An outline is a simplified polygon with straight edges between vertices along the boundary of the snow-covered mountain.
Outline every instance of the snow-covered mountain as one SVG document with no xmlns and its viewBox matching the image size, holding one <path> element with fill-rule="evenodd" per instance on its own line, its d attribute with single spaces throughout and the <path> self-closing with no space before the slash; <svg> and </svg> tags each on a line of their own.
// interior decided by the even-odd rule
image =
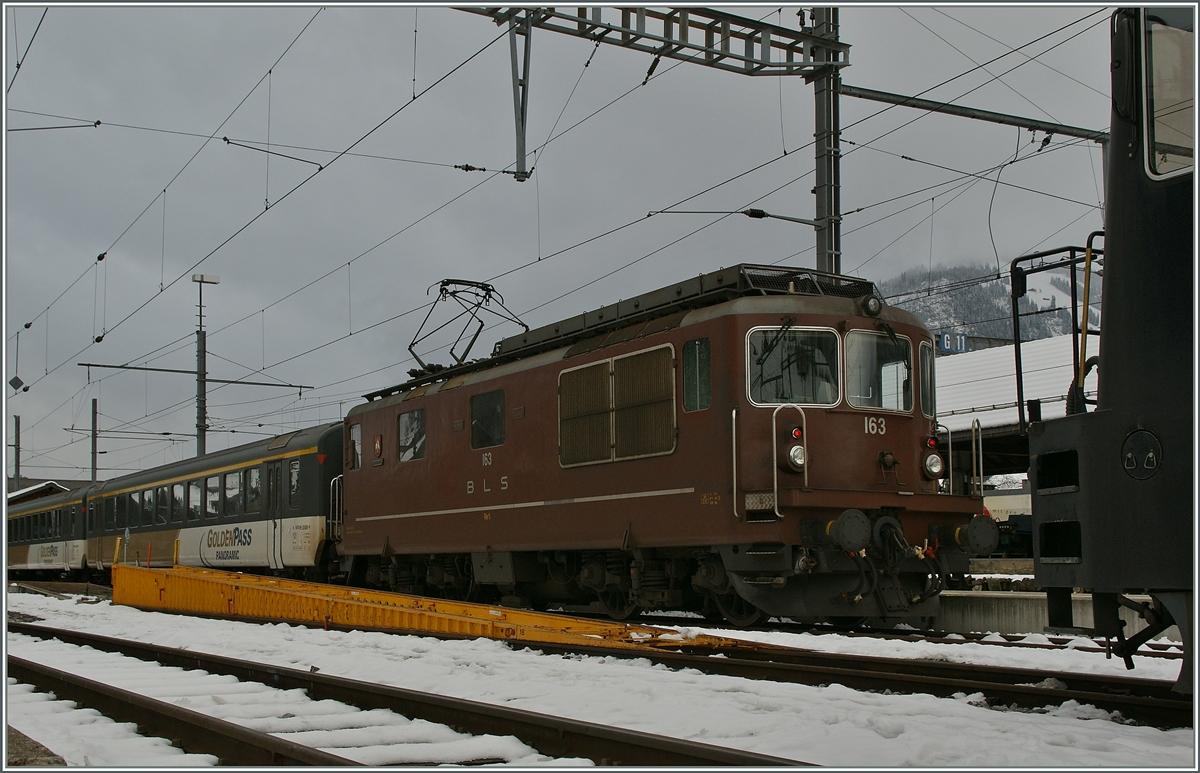
<svg viewBox="0 0 1200 773">
<path fill-rule="evenodd" d="M 910 311 L 923 321 L 931 332 L 965 333 L 972 336 L 1012 339 L 1012 313 L 1008 274 L 998 275 L 994 267 L 984 264 L 952 267 L 935 267 L 930 270 L 911 270 L 877 285 L 891 305 Z M 1028 276 L 1026 295 L 1019 301 L 1022 340 L 1033 340 L 1071 333 L 1069 277 L 1065 272 L 1045 272 Z M 1089 294 L 1093 299 L 1089 314 L 1091 327 L 1098 328 L 1100 321 L 1099 313 L 1100 281 L 1094 277 Z"/>
</svg>

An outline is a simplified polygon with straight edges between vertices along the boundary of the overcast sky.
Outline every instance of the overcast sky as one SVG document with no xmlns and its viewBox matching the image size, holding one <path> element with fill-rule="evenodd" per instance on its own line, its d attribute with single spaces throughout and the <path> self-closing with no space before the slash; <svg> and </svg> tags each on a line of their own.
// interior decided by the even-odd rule
<svg viewBox="0 0 1200 773">
<path fill-rule="evenodd" d="M 643 87 L 652 56 L 543 30 L 533 34 L 528 147 L 545 145 L 527 182 L 494 172 L 514 165 L 513 103 L 508 40 L 490 19 L 444 7 L 49 7 L 5 5 L 5 379 L 20 376 L 30 391 L 6 389 L 5 444 L 12 444 L 13 415 L 21 416 L 22 476 L 84 479 L 90 475 L 90 405 L 99 399 L 101 479 L 194 454 L 195 379 L 186 375 L 82 368 L 76 362 L 195 369 L 196 273 L 221 276 L 204 294 L 210 377 L 310 385 L 313 389 L 210 385 L 209 451 L 340 417 L 367 392 L 401 382 L 413 364 L 406 349 L 425 314 L 428 287 L 444 278 L 492 280 L 508 307 L 533 328 L 700 273 L 743 262 L 815 267 L 813 229 L 785 221 L 684 214 L 645 216 L 662 209 L 730 211 L 755 206 L 776 214 L 813 218 L 813 91 L 800 77 L 755 78 L 665 59 Z M 1043 134 L 842 97 L 843 272 L 878 280 L 934 265 L 1005 265 L 1021 253 L 1081 242 L 1101 225 L 1102 159 L 1096 144 L 1057 137 L 1039 154 Z M 1038 38 L 1046 38 L 1018 52 L 926 93 L 924 97 L 1101 130 L 1108 126 L 1108 11 L 1074 4 L 1066 7 L 843 6 L 841 39 L 851 45 L 846 84 L 915 95 Z M 797 7 L 741 7 L 734 12 L 798 29 Z M 472 356 L 483 356 L 514 325 L 484 331 Z M 780 156 L 787 156 L 675 207 L 680 202 Z M 1019 152 L 1021 161 L 1005 168 L 996 186 L 994 168 Z M 447 362 L 444 349 L 424 359 Z"/>
</svg>

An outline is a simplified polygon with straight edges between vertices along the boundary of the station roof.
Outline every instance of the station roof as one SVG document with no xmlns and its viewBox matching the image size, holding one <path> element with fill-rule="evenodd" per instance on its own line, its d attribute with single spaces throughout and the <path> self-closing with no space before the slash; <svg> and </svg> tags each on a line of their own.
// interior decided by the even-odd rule
<svg viewBox="0 0 1200 773">
<path fill-rule="evenodd" d="M 1016 387 L 1014 346 L 1010 345 L 939 357 L 935 359 L 938 421 L 952 432 L 968 429 L 977 418 L 984 429 L 1019 425 Z M 1066 335 L 1021 343 L 1021 352 L 1024 377 L 1024 399 L 1041 399 L 1043 420 L 1065 416 L 1066 396 L 1073 379 L 1072 336 Z M 1097 374 L 1095 369 L 1085 380 L 1086 397 L 1095 399 Z M 1093 337 L 1088 342 L 1088 356 L 1099 353 L 1099 342 Z"/>
<path fill-rule="evenodd" d="M 35 485 L 29 486 L 16 491 L 12 491 L 7 494 L 7 504 L 12 505 L 39 498 L 68 491 L 69 488 L 55 481 L 45 481 Z"/>
</svg>

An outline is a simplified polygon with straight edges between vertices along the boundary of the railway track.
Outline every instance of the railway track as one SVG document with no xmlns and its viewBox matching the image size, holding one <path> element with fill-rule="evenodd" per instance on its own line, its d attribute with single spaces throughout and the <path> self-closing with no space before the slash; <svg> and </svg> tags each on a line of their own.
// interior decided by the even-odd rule
<svg viewBox="0 0 1200 773">
<path fill-rule="evenodd" d="M 515 645 L 548 653 L 646 659 L 673 669 L 694 669 L 707 674 L 811 685 L 840 684 L 853 689 L 905 693 L 926 693 L 941 697 L 981 694 L 989 707 L 1035 711 L 1071 700 L 1120 714 L 1124 719 L 1161 728 L 1193 726 L 1193 701 L 1170 691 L 1174 683 L 1169 681 L 900 658 L 886 658 L 802 650 L 764 645 L 756 651 L 691 651 L 683 641 L 679 651 L 627 651 L 574 645 L 532 644 Z M 211 656 L 22 623 L 9 623 L 9 631 L 118 651 L 127 651 L 130 656 L 221 673 L 237 673 L 193 664 Z M 542 749 L 519 734 L 509 732 L 535 748 Z M 229 661 L 220 668 L 233 668 L 237 661 Z"/>
<path fill-rule="evenodd" d="M 472 701 L 224 657 L 67 630 L 10 622 L 8 631 L 95 649 L 168 666 L 230 676 L 284 690 L 302 689 L 313 701 L 332 700 L 364 711 L 385 708 L 410 719 L 420 719 L 474 735 L 512 736 L 549 757 L 586 757 L 599 764 L 699 766 L 769 766 L 806 764 L 792 760 L 578 721 Z M 23 662 L 9 655 L 9 675 L 47 689 L 83 689 L 72 683 L 86 680 L 66 674 L 65 687 L 44 687 L 58 670 Z M 348 760 L 305 761 L 304 750 L 289 746 L 284 749 L 252 752 L 261 761 L 268 752 L 283 762 L 245 762 L 236 764 L 298 764 L 317 765 L 356 764 Z M 186 732 L 173 726 L 154 734 L 180 740 L 189 752 Z M 110 714 L 91 702 L 105 699 L 88 695 L 78 701 Z M 101 693 L 115 694 L 113 688 L 100 684 Z M 211 747 L 195 747 L 195 751 L 212 754 Z M 130 720 L 149 725 L 149 716 Z M 466 760 L 461 762 L 495 762 L 499 760 Z"/>
</svg>

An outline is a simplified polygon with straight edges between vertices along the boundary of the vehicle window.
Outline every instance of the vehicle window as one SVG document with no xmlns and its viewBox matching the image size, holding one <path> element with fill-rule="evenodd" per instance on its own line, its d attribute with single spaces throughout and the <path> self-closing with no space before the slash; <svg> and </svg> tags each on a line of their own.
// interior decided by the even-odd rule
<svg viewBox="0 0 1200 773">
<path fill-rule="evenodd" d="M 704 338 L 685 342 L 683 349 L 683 411 L 696 411 L 708 408 L 711 402 L 711 381 L 710 338 Z"/>
<path fill-rule="evenodd" d="M 193 480 L 188 482 L 187 519 L 189 521 L 199 520 L 203 501 L 201 493 L 201 482 Z"/>
<path fill-rule="evenodd" d="M 142 511 L 141 524 L 143 527 L 153 525 L 155 493 L 153 488 L 142 492 Z"/>
<path fill-rule="evenodd" d="M 887 334 L 856 330 L 846 335 L 846 373 L 848 400 L 853 407 L 903 411 L 910 411 L 912 407 L 911 366 L 911 343 L 905 338 Z"/>
<path fill-rule="evenodd" d="M 116 510 L 114 498 L 107 498 L 103 504 L 103 529 L 107 531 L 113 531 L 117 528 L 116 523 Z"/>
<path fill-rule="evenodd" d="M 258 466 L 245 471 L 246 475 L 245 487 L 246 493 L 245 509 L 247 513 L 256 513 L 260 511 L 261 507 L 261 470 Z"/>
<path fill-rule="evenodd" d="M 116 503 L 116 515 L 115 526 L 117 530 L 122 530 L 125 528 L 127 516 L 129 509 L 129 494 L 120 494 L 115 497 Z"/>
<path fill-rule="evenodd" d="M 1188 171 L 1193 167 L 1194 143 L 1194 88 L 1195 84 L 1193 8 L 1147 8 L 1145 37 L 1147 121 L 1146 140 L 1150 149 L 1146 156 L 1152 175 L 1165 176 Z"/>
<path fill-rule="evenodd" d="M 234 517 L 238 515 L 240 511 L 241 495 L 241 472 L 231 472 L 224 475 L 224 515 L 227 517 Z"/>
<path fill-rule="evenodd" d="M 759 404 L 792 403 L 808 405 L 835 405 L 839 399 L 838 339 L 834 331 L 780 328 L 751 331 L 748 339 L 748 363 L 749 393 L 751 401 Z"/>
<path fill-rule="evenodd" d="M 176 483 L 172 485 L 171 494 L 171 513 L 170 520 L 175 523 L 182 522 L 184 518 L 185 502 L 185 487 L 183 483 Z"/>
<path fill-rule="evenodd" d="M 169 522 L 171 506 L 170 492 L 168 487 L 163 486 L 157 488 L 156 524 L 163 525 Z"/>
<path fill-rule="evenodd" d="M 205 507 L 204 514 L 207 519 L 217 518 L 221 509 L 221 491 L 220 478 L 217 476 L 213 476 L 206 479 L 205 488 Z"/>
<path fill-rule="evenodd" d="M 293 509 L 299 507 L 300 489 L 300 460 L 294 459 L 290 461 L 289 470 L 289 507 Z"/>
<path fill-rule="evenodd" d="M 920 346 L 921 399 L 922 414 L 929 418 L 936 418 L 935 357 L 931 343 L 922 342 Z"/>
<path fill-rule="evenodd" d="M 134 492 L 129 495 L 130 501 L 127 522 L 127 528 L 137 528 L 140 523 L 141 502 L 142 496 L 141 492 Z"/>
<path fill-rule="evenodd" d="M 398 416 L 398 425 L 399 451 L 398 458 L 401 462 L 424 458 L 425 454 L 425 412 L 423 408 L 413 411 L 402 413 Z"/>
<path fill-rule="evenodd" d="M 361 466 L 361 424 L 353 424 L 350 428 L 350 435 L 351 447 L 349 448 L 350 464 L 350 469 L 359 469 Z"/>
<path fill-rule="evenodd" d="M 497 390 L 471 397 L 470 403 L 471 413 L 471 448 L 484 448 L 502 445 L 505 441 L 504 390 Z"/>
</svg>

